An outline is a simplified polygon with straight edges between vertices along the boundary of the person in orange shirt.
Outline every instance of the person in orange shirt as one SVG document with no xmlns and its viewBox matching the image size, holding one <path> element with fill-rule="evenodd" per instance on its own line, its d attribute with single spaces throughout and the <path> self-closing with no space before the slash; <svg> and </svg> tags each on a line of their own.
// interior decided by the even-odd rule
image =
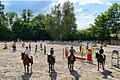
<svg viewBox="0 0 120 80">
<path fill-rule="evenodd" d="M 68 58 L 68 48 L 66 46 L 65 51 L 65 57 Z"/>
</svg>

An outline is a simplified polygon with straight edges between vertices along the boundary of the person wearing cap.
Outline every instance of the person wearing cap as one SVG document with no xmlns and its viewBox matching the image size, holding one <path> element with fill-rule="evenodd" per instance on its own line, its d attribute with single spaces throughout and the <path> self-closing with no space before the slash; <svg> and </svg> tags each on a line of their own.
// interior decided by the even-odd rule
<svg viewBox="0 0 120 80">
<path fill-rule="evenodd" d="M 70 52 L 70 54 L 75 54 L 76 51 L 72 48 L 74 47 L 71 47 Z"/>
</svg>

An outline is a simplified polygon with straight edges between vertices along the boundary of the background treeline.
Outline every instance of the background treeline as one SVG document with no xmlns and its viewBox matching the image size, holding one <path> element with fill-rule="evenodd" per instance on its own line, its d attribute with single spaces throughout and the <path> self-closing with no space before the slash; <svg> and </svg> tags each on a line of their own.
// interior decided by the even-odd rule
<svg viewBox="0 0 120 80">
<path fill-rule="evenodd" d="M 74 8 L 73 4 L 69 2 L 65 2 L 63 5 L 59 4 L 58 4 L 52 9 L 50 14 L 41 14 L 33 15 L 33 12 L 29 9 L 23 9 L 23 12 L 20 13 L 23 13 L 18 15 L 18 14 L 14 12 L 9 12 L 5 13 L 4 10 L 4 6 L 0 1 L 0 39 L 1 41 L 6 40 L 8 40 L 7 41 L 20 39 L 21 40 L 91 40 L 104 41 L 108 40 L 109 41 L 113 39 L 114 40 L 118 40 L 118 36 L 120 28 L 120 4 L 114 3 L 107 11 L 102 13 L 96 17 L 94 24 L 91 24 L 89 29 L 83 30 L 77 30 L 76 20 L 74 12 Z M 115 34 L 115 36 L 110 36 L 111 34 Z"/>
</svg>

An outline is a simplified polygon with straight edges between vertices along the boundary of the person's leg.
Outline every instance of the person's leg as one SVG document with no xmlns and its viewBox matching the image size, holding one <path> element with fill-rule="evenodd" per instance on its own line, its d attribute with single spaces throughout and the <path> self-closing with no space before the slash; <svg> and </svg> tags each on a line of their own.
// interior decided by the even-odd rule
<svg viewBox="0 0 120 80">
<path fill-rule="evenodd" d="M 50 71 L 52 71 L 52 64 L 50 64 Z"/>
<path fill-rule="evenodd" d="M 52 69 L 54 69 L 54 63 L 52 66 Z"/>
<path fill-rule="evenodd" d="M 70 70 L 72 70 L 72 64 L 70 64 Z"/>
<path fill-rule="evenodd" d="M 27 65 L 27 73 L 29 73 L 29 65 Z"/>
<path fill-rule="evenodd" d="M 104 69 L 104 63 L 103 61 L 102 65 L 103 71 Z"/>
<path fill-rule="evenodd" d="M 70 65 L 68 61 L 68 69 L 70 69 Z"/>
<path fill-rule="evenodd" d="M 74 68 L 74 62 L 72 65 L 72 71 Z"/>
<path fill-rule="evenodd" d="M 49 64 L 49 74 L 50 72 L 50 62 Z"/>
<path fill-rule="evenodd" d="M 26 74 L 26 65 L 24 65 L 24 70 Z"/>
<path fill-rule="evenodd" d="M 99 70 L 99 61 L 98 63 L 98 72 Z"/>
</svg>

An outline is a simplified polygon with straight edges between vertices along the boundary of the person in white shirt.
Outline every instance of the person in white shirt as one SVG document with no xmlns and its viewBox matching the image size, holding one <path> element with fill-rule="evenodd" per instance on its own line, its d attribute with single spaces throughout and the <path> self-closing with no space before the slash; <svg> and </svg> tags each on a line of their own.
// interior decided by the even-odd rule
<svg viewBox="0 0 120 80">
<path fill-rule="evenodd" d="M 31 54 L 29 49 L 27 48 L 29 47 L 26 47 L 25 54 L 28 55 L 28 56 L 31 60 Z"/>
</svg>

